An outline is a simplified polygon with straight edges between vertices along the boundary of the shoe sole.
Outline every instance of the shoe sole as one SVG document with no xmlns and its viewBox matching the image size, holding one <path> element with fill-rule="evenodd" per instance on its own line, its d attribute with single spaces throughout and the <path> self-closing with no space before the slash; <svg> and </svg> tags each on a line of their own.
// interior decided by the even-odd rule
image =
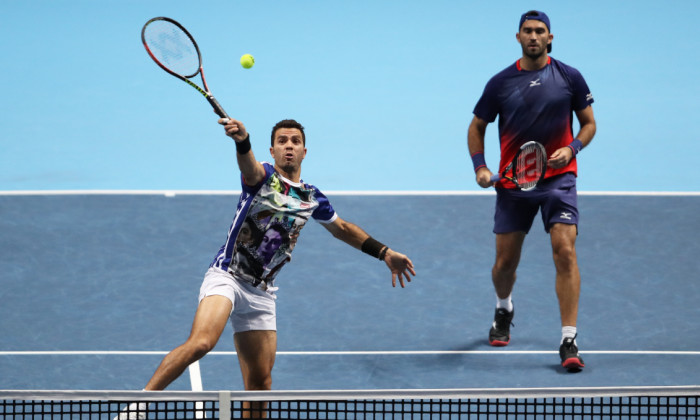
<svg viewBox="0 0 700 420">
<path fill-rule="evenodd" d="M 495 340 L 491 341 L 490 339 L 489 343 L 491 346 L 498 347 L 504 347 L 508 345 L 509 344 L 509 340 L 507 341 Z"/>
<path fill-rule="evenodd" d="M 572 370 L 579 370 L 586 366 L 585 365 L 580 359 L 576 358 L 569 358 L 562 362 L 562 366 L 567 369 Z"/>
</svg>

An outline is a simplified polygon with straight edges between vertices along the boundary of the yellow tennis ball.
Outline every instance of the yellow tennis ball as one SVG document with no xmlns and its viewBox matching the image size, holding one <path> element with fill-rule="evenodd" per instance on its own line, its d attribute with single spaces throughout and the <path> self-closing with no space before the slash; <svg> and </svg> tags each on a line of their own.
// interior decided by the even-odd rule
<svg viewBox="0 0 700 420">
<path fill-rule="evenodd" d="M 255 61 L 253 56 L 249 54 L 245 54 L 241 57 L 240 62 L 242 66 L 243 67 L 247 69 L 253 67 Z"/>
</svg>

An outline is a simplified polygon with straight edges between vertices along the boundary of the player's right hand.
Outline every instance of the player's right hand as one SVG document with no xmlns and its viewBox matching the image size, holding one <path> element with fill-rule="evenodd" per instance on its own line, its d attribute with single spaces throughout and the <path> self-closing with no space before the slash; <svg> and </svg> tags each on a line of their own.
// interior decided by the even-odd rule
<svg viewBox="0 0 700 420">
<path fill-rule="evenodd" d="M 219 118 L 218 123 L 224 126 L 225 131 L 226 135 L 234 139 L 234 141 L 239 142 L 244 141 L 248 134 L 243 123 L 239 121 L 232 118 Z"/>
<path fill-rule="evenodd" d="M 476 180 L 477 184 L 483 188 L 488 188 L 494 185 L 495 183 L 491 181 L 492 173 L 488 168 L 482 167 L 477 171 L 476 176 Z"/>
</svg>

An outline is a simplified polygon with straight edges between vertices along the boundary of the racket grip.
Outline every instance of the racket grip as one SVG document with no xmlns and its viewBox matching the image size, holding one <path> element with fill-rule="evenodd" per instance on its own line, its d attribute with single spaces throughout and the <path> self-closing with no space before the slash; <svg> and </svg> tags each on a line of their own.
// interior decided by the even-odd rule
<svg viewBox="0 0 700 420">
<path fill-rule="evenodd" d="M 493 182 L 498 182 L 501 178 L 502 177 L 498 174 L 493 174 L 490 179 L 492 183 Z"/>
<path fill-rule="evenodd" d="M 218 102 L 213 96 L 208 96 L 207 98 L 209 102 L 218 116 L 222 118 L 230 118 Z"/>
</svg>

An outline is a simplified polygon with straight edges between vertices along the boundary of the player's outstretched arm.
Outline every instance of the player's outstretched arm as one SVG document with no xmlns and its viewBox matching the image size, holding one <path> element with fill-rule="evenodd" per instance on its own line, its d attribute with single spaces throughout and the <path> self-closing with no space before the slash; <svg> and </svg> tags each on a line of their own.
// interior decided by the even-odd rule
<svg viewBox="0 0 700 420">
<path fill-rule="evenodd" d="M 379 259 L 384 261 L 392 274 L 392 286 L 395 288 L 397 277 L 402 288 L 405 287 L 404 278 L 407 282 L 411 282 L 411 275 L 415 276 L 416 274 L 412 261 L 405 255 L 395 251 L 375 240 L 357 225 L 346 221 L 338 217 L 334 222 L 323 225 L 333 236 L 362 251 Z"/>
<path fill-rule="evenodd" d="M 224 126 L 226 135 L 232 138 L 236 143 L 238 165 L 246 185 L 253 186 L 258 184 L 265 176 L 265 170 L 262 164 L 256 160 L 251 148 L 250 141 L 250 136 L 242 122 L 231 118 L 221 118 L 217 122 Z"/>
</svg>

